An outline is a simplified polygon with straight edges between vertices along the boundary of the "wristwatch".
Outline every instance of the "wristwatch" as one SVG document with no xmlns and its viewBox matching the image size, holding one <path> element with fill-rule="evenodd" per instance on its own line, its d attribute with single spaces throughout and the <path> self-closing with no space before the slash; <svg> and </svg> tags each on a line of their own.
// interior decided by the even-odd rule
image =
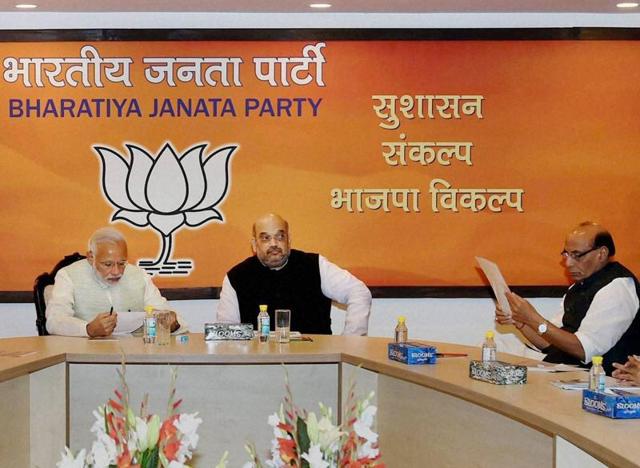
<svg viewBox="0 0 640 468">
<path fill-rule="evenodd" d="M 541 335 L 542 335 L 547 332 L 548 329 L 546 321 L 538 325 L 537 330 L 538 334 Z"/>
</svg>

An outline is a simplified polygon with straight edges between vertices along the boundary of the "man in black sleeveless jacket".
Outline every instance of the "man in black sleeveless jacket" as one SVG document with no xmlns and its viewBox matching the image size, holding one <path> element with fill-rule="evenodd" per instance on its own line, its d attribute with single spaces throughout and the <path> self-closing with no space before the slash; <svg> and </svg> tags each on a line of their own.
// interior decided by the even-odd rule
<svg viewBox="0 0 640 468">
<path fill-rule="evenodd" d="M 336 266 L 320 255 L 291 249 L 288 223 L 280 215 L 268 214 L 259 218 L 253 226 L 252 248 L 255 254 L 232 268 L 224 278 L 217 313 L 217 321 L 225 323 L 255 323 L 260 304 L 267 304 L 273 330 L 273 314 L 276 309 L 291 309 L 291 329 L 302 333 L 331 334 L 331 300 L 347 305 L 344 335 L 367 335 L 371 295 L 365 284 L 347 271 Z"/>
<path fill-rule="evenodd" d="M 528 340 L 545 354 L 545 362 L 576 364 L 589 368 L 592 356 L 603 355 L 603 365 L 607 374 L 611 374 L 614 362 L 625 362 L 628 356 L 640 353 L 640 314 L 637 314 L 640 302 L 640 286 L 635 276 L 621 264 L 613 260 L 615 246 L 611 234 L 598 224 L 586 222 L 580 224 L 568 234 L 562 254 L 567 271 L 574 281 L 563 299 L 563 311 L 555 318 L 549 321 L 542 317 L 530 303 L 514 293 L 506 293 L 512 312 L 510 316 L 497 307 L 495 320 L 502 324 L 513 324 Z"/>
</svg>

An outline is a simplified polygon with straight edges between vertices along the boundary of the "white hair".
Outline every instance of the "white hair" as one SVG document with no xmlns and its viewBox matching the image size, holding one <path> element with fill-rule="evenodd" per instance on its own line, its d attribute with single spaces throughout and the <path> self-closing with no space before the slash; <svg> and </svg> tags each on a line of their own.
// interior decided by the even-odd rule
<svg viewBox="0 0 640 468">
<path fill-rule="evenodd" d="M 90 238 L 88 244 L 88 250 L 95 254 L 98 244 L 105 242 L 111 243 L 126 242 L 124 235 L 116 229 L 111 227 L 104 227 L 95 231 Z"/>
</svg>

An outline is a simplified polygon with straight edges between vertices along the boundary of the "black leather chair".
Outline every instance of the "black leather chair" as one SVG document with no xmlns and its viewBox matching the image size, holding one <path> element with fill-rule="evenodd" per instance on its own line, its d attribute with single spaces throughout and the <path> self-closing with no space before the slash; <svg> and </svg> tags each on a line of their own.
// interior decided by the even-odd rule
<svg viewBox="0 0 640 468">
<path fill-rule="evenodd" d="M 44 272 L 35 279 L 33 291 L 35 308 L 36 308 L 36 325 L 38 333 L 41 336 L 49 335 L 46 329 L 46 317 L 45 313 L 46 307 L 46 303 L 45 290 L 54 284 L 55 276 L 60 269 L 86 257 L 76 252 L 66 256 L 56 264 L 50 273 Z"/>
</svg>

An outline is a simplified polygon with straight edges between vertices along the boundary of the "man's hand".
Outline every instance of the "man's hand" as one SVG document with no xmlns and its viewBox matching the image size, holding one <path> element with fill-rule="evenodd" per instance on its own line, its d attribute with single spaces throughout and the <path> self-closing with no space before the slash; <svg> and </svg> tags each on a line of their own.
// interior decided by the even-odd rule
<svg viewBox="0 0 640 468">
<path fill-rule="evenodd" d="M 506 292 L 505 295 L 512 311 L 511 318 L 514 323 L 523 323 L 535 328 L 540 323 L 544 322 L 544 319 L 529 302 L 513 292 Z"/>
<path fill-rule="evenodd" d="M 508 312 L 503 311 L 499 303 L 496 303 L 495 316 L 495 321 L 501 325 L 515 325 L 520 328 L 520 324 L 515 322 L 512 317 L 512 315 Z"/>
<path fill-rule="evenodd" d="M 91 337 L 98 337 L 107 336 L 111 335 L 116 326 L 117 322 L 117 313 L 104 312 L 97 315 L 92 321 L 87 324 L 86 328 L 87 334 Z"/>
<path fill-rule="evenodd" d="M 169 327 L 171 332 L 175 332 L 180 326 L 180 325 L 177 320 L 177 316 L 175 312 L 173 311 L 169 311 Z"/>
<path fill-rule="evenodd" d="M 613 363 L 613 366 L 617 369 L 612 372 L 612 377 L 622 381 L 630 382 L 636 385 L 640 385 L 640 357 L 634 356 L 629 356 L 627 361 L 624 365 L 617 363 Z"/>
</svg>

